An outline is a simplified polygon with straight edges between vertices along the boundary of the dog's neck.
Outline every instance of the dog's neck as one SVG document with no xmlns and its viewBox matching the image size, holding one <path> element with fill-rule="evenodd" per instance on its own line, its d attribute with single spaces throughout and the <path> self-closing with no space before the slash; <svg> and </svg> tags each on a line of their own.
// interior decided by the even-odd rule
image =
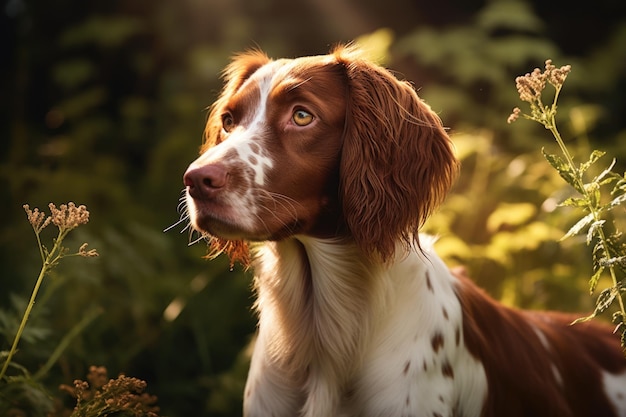
<svg viewBox="0 0 626 417">
<path fill-rule="evenodd" d="M 430 392 L 427 385 L 436 380 L 439 388 L 452 398 L 470 392 L 471 382 L 451 377 L 453 366 L 468 363 L 474 376 L 479 368 L 470 358 L 460 357 L 458 351 L 463 350 L 460 306 L 454 290 L 455 280 L 438 258 L 427 256 L 416 250 L 407 255 L 397 256 L 391 264 L 376 263 L 362 255 L 354 243 L 344 240 L 330 240 L 299 237 L 279 242 L 265 243 L 256 249 L 253 263 L 257 296 L 256 308 L 259 314 L 259 344 L 263 347 L 255 358 L 256 366 L 271 365 L 268 369 L 278 370 L 289 387 L 301 387 L 300 396 L 308 402 L 303 409 L 316 411 L 316 415 L 330 415 L 341 404 L 357 411 L 360 404 L 377 395 L 370 387 L 360 387 L 358 396 L 352 391 L 355 381 L 363 379 L 364 368 L 376 373 L 379 366 L 394 366 L 403 377 L 413 376 L 415 383 L 425 385 L 425 392 Z M 412 338 L 400 339 L 397 335 L 409 331 L 416 332 Z M 258 367 L 253 372 L 256 378 L 265 371 Z M 474 406 L 479 409 L 482 397 L 478 396 Z M 386 352 L 396 359 L 391 360 L 381 352 Z M 384 356 L 385 362 L 371 362 Z M 452 393 L 456 385 L 459 392 Z M 389 345 L 400 340 L 401 344 Z"/>
<path fill-rule="evenodd" d="M 385 293 L 376 287 L 385 283 L 379 276 L 384 273 L 382 266 L 373 264 L 358 253 L 359 249 L 350 241 L 334 239 L 319 239 L 299 236 L 285 241 L 265 243 L 257 249 L 253 265 L 255 273 L 255 287 L 257 295 L 256 308 L 259 314 L 259 325 L 263 333 L 270 334 L 272 338 L 270 351 L 271 359 L 302 375 L 293 375 L 298 378 L 306 378 L 308 372 L 327 372 L 334 373 L 332 380 L 345 381 L 359 362 L 359 347 L 366 343 L 372 320 L 382 307 L 383 300 L 373 298 Z"/>
</svg>

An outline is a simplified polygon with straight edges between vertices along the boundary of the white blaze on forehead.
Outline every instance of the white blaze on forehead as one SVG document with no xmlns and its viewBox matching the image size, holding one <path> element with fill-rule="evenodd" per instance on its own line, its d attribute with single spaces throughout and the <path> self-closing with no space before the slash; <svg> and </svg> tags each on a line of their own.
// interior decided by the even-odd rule
<svg viewBox="0 0 626 417">
<path fill-rule="evenodd" d="M 258 106 L 254 109 L 248 109 L 255 112 L 251 122 L 248 126 L 235 130 L 234 134 L 239 134 L 240 136 L 238 145 L 235 149 L 240 158 L 250 166 L 254 172 L 254 182 L 258 185 L 264 185 L 265 181 L 265 170 L 273 168 L 273 162 L 268 156 L 263 154 L 263 148 L 260 140 L 267 125 L 266 115 L 269 97 L 273 84 L 274 77 L 277 71 L 278 62 L 273 62 L 265 65 L 255 72 L 252 77 L 243 84 L 242 88 L 249 88 L 249 83 L 256 83 L 259 90 L 259 101 Z"/>
<path fill-rule="evenodd" d="M 237 126 L 229 135 L 228 139 L 209 149 L 192 163 L 192 167 L 200 166 L 218 162 L 228 163 L 229 153 L 233 150 L 240 160 L 248 165 L 254 172 L 254 183 L 260 186 L 265 184 L 266 170 L 273 168 L 273 161 L 264 150 L 262 139 L 265 134 L 267 125 L 266 115 L 269 96 L 273 85 L 273 81 L 279 66 L 276 61 L 263 66 L 256 72 L 242 85 L 241 89 L 257 87 L 259 92 L 259 102 L 252 108 L 246 108 L 245 112 L 252 112 L 252 117 L 246 119 L 252 120 L 247 126 Z"/>
</svg>

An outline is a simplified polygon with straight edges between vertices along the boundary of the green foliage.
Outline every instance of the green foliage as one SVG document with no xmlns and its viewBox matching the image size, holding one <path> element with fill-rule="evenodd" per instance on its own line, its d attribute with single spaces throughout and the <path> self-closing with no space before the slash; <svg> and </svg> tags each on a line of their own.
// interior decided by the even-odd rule
<svg viewBox="0 0 626 417">
<path fill-rule="evenodd" d="M 523 67 L 527 62 L 535 62 L 546 56 L 558 56 L 557 46 L 543 35 L 545 26 L 537 17 L 525 1 L 487 2 L 483 9 L 473 17 L 473 23 L 466 25 L 440 28 L 420 27 L 399 41 L 394 50 L 400 55 L 412 57 L 419 66 L 429 70 L 424 72 L 433 80 L 427 85 L 417 84 L 420 94 L 443 119 L 459 128 L 483 126 L 489 126 L 499 138 L 513 137 L 506 144 L 521 151 L 533 149 L 528 143 L 529 131 L 507 132 L 501 121 L 501 114 L 509 108 L 515 96 L 507 89 L 503 87 L 510 78 L 512 70 Z M 501 145 L 505 146 L 505 141 L 500 141 Z"/>
<path fill-rule="evenodd" d="M 431 219 L 427 231 L 441 236 L 437 245 L 450 263 L 465 263 L 479 284 L 508 303 L 526 307 L 588 310 L 594 307 L 585 293 L 592 271 L 581 235 L 556 243 L 577 220 L 572 206 L 554 210 L 557 202 L 572 197 L 557 173 L 536 153 L 536 136 L 544 128 L 528 123 L 509 130 L 502 118 L 517 99 L 509 84 L 512 77 L 547 56 L 563 60 L 562 44 L 541 16 L 550 3 L 533 8 L 530 2 L 489 2 L 475 13 L 462 1 L 448 10 L 443 25 L 435 9 L 372 0 L 344 6 L 349 13 L 329 13 L 317 3 L 297 3 L 275 0 L 260 2 L 204 2 L 200 1 L 111 3 L 106 1 L 78 2 L 71 0 L 58 3 L 41 1 L 8 2 L 2 23 L 9 35 L 7 59 L 0 63 L 3 98 L 0 120 L 4 140 L 0 142 L 0 204 L 3 222 L 0 231 L 0 350 L 9 350 L 41 259 L 19 207 L 25 202 L 81 201 L 95 213 L 89 228 L 78 228 L 65 239 L 69 248 L 88 240 L 102 255 L 89 261 L 67 257 L 45 280 L 15 356 L 23 370 L 38 370 L 55 356 L 55 362 L 35 385 L 20 384 L 33 405 L 23 409 L 29 417 L 48 410 L 59 385 L 85 375 L 91 363 L 103 364 L 116 375 L 123 371 L 145 379 L 167 416 L 239 416 L 254 321 L 248 275 L 239 270 L 230 271 L 227 260 L 205 261 L 203 244 L 187 247 L 188 236 L 160 232 L 178 218 L 175 211 L 186 166 L 197 155 L 208 107 L 220 88 L 219 74 L 233 52 L 258 46 L 274 57 L 321 53 L 337 42 L 353 40 L 377 25 L 394 25 L 359 39 L 402 77 L 413 81 L 421 95 L 451 128 L 463 165 L 461 179 L 445 207 Z M 623 68 L 615 62 L 626 62 L 626 26 L 608 24 L 594 29 L 595 47 L 566 59 L 577 68 L 568 80 L 568 96 L 559 104 L 560 125 L 578 141 L 574 154 L 587 154 L 599 144 L 619 161 L 625 152 L 622 117 Z M 8 371 L 13 377 L 24 376 L 12 360 Z M 570 55 L 580 39 L 568 33 Z M 2 407 L 18 394 L 0 397 Z M 604 271 L 598 285 L 607 279 Z"/>
<path fill-rule="evenodd" d="M 45 387 L 31 377 L 26 369 L 15 363 L 11 363 L 11 367 L 13 375 L 7 382 L 0 381 L 0 415 L 5 416 L 20 416 L 25 415 L 31 417 L 48 417 L 54 409 L 53 399 L 48 393 Z M 6 359 L 5 355 L 0 355 L 0 360 Z"/>
<path fill-rule="evenodd" d="M 467 134 L 455 134 L 452 138 L 462 162 L 462 174 L 455 189 L 441 209 L 431 217 L 425 226 L 424 231 L 439 236 L 435 246 L 439 254 L 450 264 L 462 264 L 468 268 L 472 277 L 493 294 L 507 304 L 530 308 L 577 309 L 580 301 L 576 294 L 579 289 L 572 285 L 570 279 L 586 269 L 577 263 L 582 255 L 576 248 L 565 248 L 557 243 L 569 218 L 565 216 L 556 217 L 553 191 L 560 187 L 560 176 L 530 152 L 526 154 L 510 155 L 494 149 L 493 136 L 488 131 L 477 131 Z"/>
<path fill-rule="evenodd" d="M 517 87 L 521 100 L 530 103 L 530 114 L 521 113 L 520 108 L 515 108 L 508 122 L 513 121 L 521 114 L 526 118 L 541 124 L 552 133 L 562 152 L 563 157 L 543 152 L 544 156 L 548 162 L 577 193 L 576 197 L 571 197 L 562 202 L 563 206 L 576 208 L 586 214 L 570 228 L 561 240 L 575 236 L 586 230 L 586 243 L 593 246 L 593 268 L 594 272 L 589 281 L 590 293 L 594 294 L 603 272 L 608 271 L 611 279 L 611 286 L 602 290 L 597 299 L 594 311 L 591 315 L 577 320 L 574 323 L 587 321 L 608 310 L 615 301 L 619 310 L 613 317 L 622 341 L 626 340 L 624 322 L 626 314 L 622 293 L 626 287 L 624 268 L 626 256 L 626 244 L 621 242 L 621 233 L 616 229 L 610 230 L 603 216 L 611 214 L 612 210 L 626 201 L 626 188 L 623 183 L 626 175 L 622 176 L 612 171 L 616 161 L 614 160 L 597 175 L 586 182 L 590 169 L 606 153 L 598 150 L 592 151 L 588 161 L 576 165 L 560 134 L 555 121 L 559 94 L 570 71 L 570 66 L 556 68 L 548 59 L 544 72 L 536 68 L 532 73 L 516 79 Z M 555 90 L 551 105 L 544 104 L 542 94 L 547 85 L 553 86 Z M 604 190 L 612 185 L 607 202 Z M 626 351 L 626 344 L 622 343 L 622 348 Z"/>
</svg>

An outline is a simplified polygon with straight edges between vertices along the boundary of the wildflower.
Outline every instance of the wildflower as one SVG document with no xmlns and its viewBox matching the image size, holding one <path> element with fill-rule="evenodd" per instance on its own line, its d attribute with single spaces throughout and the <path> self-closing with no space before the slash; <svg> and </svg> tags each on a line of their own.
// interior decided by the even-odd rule
<svg viewBox="0 0 626 417">
<path fill-rule="evenodd" d="M 87 374 L 87 379 L 90 385 L 94 389 L 99 389 L 105 385 L 108 381 L 107 370 L 104 366 L 94 366 L 90 366 L 88 376 Z"/>
<path fill-rule="evenodd" d="M 513 111 L 509 116 L 507 120 L 508 125 L 509 124 L 512 123 L 518 119 L 521 112 L 521 109 L 517 107 L 516 106 L 513 110 Z"/>
<path fill-rule="evenodd" d="M 99 255 L 96 250 L 97 249 L 93 249 L 87 250 L 88 244 L 89 243 L 84 243 L 84 244 L 80 246 L 78 253 L 79 256 L 88 257 L 95 257 L 99 256 Z"/>
<path fill-rule="evenodd" d="M 576 235 L 587 229 L 587 246 L 595 241 L 593 251 L 593 267 L 594 273 L 590 280 L 590 293 L 594 292 L 603 273 L 607 268 L 612 281 L 612 286 L 603 290 L 597 299 L 595 310 L 589 316 L 577 319 L 572 324 L 587 321 L 606 311 L 616 299 L 619 310 L 613 314 L 613 323 L 617 325 L 613 333 L 620 333 L 621 345 L 626 353 L 626 302 L 622 299 L 623 279 L 618 278 L 618 272 L 623 271 L 622 263 L 626 256 L 624 249 L 626 245 L 620 242 L 622 234 L 616 231 L 609 235 L 604 229 L 606 220 L 602 218 L 603 212 L 608 211 L 626 201 L 626 187 L 621 175 L 611 172 L 616 160 L 598 176 L 588 183 L 584 181 L 583 177 L 587 169 L 606 153 L 596 150 L 592 152 L 588 162 L 577 164 L 562 138 L 555 121 L 559 94 L 571 69 L 570 64 L 557 68 L 549 58 L 545 63 L 545 69 L 542 73 L 537 67 L 532 73 L 516 78 L 516 86 L 521 100 L 529 103 L 531 112 L 523 115 L 527 119 L 540 123 L 552 133 L 564 157 L 543 152 L 550 165 L 555 168 L 562 178 L 581 195 L 566 200 L 561 205 L 583 208 L 585 216 L 570 229 L 561 240 Z M 551 104 L 543 104 L 540 94 L 548 82 L 555 90 Z M 613 199 L 608 203 L 603 203 L 601 186 L 617 181 L 611 193 Z M 515 108 L 507 121 L 510 123 L 519 117 L 521 109 Z"/>
<path fill-rule="evenodd" d="M 530 114 L 522 113 L 519 108 L 515 108 L 508 118 L 507 123 L 512 123 L 522 115 L 526 118 L 540 123 L 547 129 L 551 130 L 555 128 L 556 103 L 561 89 L 565 80 L 571 69 L 570 65 L 563 66 L 558 68 L 553 64 L 551 59 L 545 60 L 545 70 L 541 71 L 539 68 L 535 68 L 532 72 L 516 78 L 515 80 L 518 93 L 521 100 L 529 103 L 530 109 Z M 542 98 L 542 94 L 547 84 L 553 85 L 555 91 L 552 104 L 544 104 Z"/>
<path fill-rule="evenodd" d="M 84 205 L 76 206 L 72 201 L 66 205 L 62 204 L 58 210 L 53 203 L 48 204 L 51 212 L 52 223 L 56 225 L 61 230 L 69 231 L 82 224 L 86 224 L 89 220 L 89 213 Z"/>
<path fill-rule="evenodd" d="M 108 379 L 106 367 L 90 366 L 87 378 L 88 382 L 75 379 L 73 388 L 63 384 L 60 388 L 76 399 L 77 403 L 72 416 L 122 415 L 127 415 L 135 417 L 158 417 L 159 407 L 155 405 L 157 401 L 157 397 L 144 392 L 147 386 L 146 382 L 137 378 L 127 377 L 122 374 L 116 379 Z"/>
<path fill-rule="evenodd" d="M 28 204 L 24 204 L 23 207 L 27 214 L 28 220 L 37 234 L 51 222 L 51 217 L 47 217 L 44 212 L 40 212 L 38 208 L 31 210 Z"/>
<path fill-rule="evenodd" d="M 530 102 L 531 103 L 540 99 L 541 93 L 545 87 L 546 83 L 547 75 L 543 73 L 537 68 L 535 68 L 532 73 L 528 73 L 525 75 L 516 78 L 516 87 L 522 101 Z"/>
<path fill-rule="evenodd" d="M 545 71 L 548 82 L 554 86 L 558 88 L 562 86 L 567 76 L 571 70 L 571 65 L 562 66 L 561 68 L 557 68 L 553 65 L 551 60 L 549 58 L 545 63 Z"/>
</svg>

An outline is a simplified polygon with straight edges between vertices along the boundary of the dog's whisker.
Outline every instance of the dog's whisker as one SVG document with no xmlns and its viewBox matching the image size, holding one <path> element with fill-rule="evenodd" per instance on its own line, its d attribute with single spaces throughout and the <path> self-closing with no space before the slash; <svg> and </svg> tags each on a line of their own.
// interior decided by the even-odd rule
<svg viewBox="0 0 626 417">
<path fill-rule="evenodd" d="M 167 227 L 163 230 L 164 234 L 166 232 L 168 232 L 174 228 L 188 221 L 188 216 L 184 217 L 182 217 L 177 221 L 171 225 Z M 188 226 L 184 226 L 186 227 L 182 230 L 184 231 Z"/>
<path fill-rule="evenodd" d="M 188 222 L 179 233 L 181 234 L 185 232 L 186 231 L 191 228 L 191 223 Z M 186 220 L 188 220 L 187 218 Z"/>
<path fill-rule="evenodd" d="M 194 240 L 189 242 L 188 245 L 188 246 L 192 246 L 201 241 L 206 239 L 206 236 L 202 235 L 201 236 Z"/>
</svg>

